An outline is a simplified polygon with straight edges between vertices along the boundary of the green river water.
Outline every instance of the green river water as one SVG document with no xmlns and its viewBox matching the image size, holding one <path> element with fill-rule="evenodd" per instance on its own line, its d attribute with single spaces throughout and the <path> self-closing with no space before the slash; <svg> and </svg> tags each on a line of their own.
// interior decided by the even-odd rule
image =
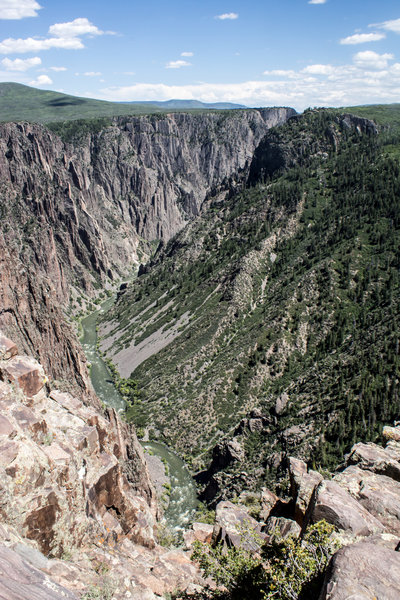
<svg viewBox="0 0 400 600">
<path fill-rule="evenodd" d="M 166 446 L 159 442 L 147 441 L 141 443 L 144 448 L 167 462 L 171 486 L 171 493 L 168 507 L 165 512 L 165 519 L 168 527 L 177 532 L 186 529 L 190 524 L 197 506 L 196 486 L 184 462 Z M 112 305 L 115 299 L 111 298 L 102 304 L 101 308 L 84 318 L 81 322 L 83 333 L 81 341 L 86 356 L 91 365 L 90 373 L 93 386 L 100 400 L 120 413 L 124 412 L 124 401 L 115 387 L 107 366 L 97 351 L 97 332 L 96 327 L 98 316 Z"/>
</svg>

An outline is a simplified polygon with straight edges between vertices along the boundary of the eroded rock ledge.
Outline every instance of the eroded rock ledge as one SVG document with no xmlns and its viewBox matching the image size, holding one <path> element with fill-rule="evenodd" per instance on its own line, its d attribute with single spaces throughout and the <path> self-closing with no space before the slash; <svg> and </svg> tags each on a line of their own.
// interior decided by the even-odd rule
<svg viewBox="0 0 400 600">
<path fill-rule="evenodd" d="M 142 450 L 133 429 L 120 421 L 114 410 L 107 410 L 105 416 L 69 394 L 50 388 L 42 366 L 33 358 L 19 354 L 16 345 L 0 333 L 0 596 L 12 600 L 76 598 L 91 590 L 112 590 L 114 599 L 133 598 L 150 600 L 178 588 L 184 589 L 199 581 L 199 574 L 186 553 L 178 550 L 168 550 L 157 545 L 155 534 L 157 511 L 154 490 L 149 478 Z"/>
</svg>

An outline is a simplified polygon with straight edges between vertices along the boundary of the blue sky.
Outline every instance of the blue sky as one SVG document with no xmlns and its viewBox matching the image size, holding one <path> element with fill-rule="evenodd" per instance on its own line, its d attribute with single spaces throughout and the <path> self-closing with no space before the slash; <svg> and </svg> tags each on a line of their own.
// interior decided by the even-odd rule
<svg viewBox="0 0 400 600">
<path fill-rule="evenodd" d="M 198 99 L 206 102 L 223 101 L 237 102 L 251 106 L 269 106 L 286 105 L 301 110 L 309 106 L 343 106 L 356 104 L 400 102 L 400 1 L 393 0 L 249 0 L 245 3 L 236 0 L 195 2 L 177 0 L 142 2 L 119 0 L 71 0 L 67 3 L 56 0 L 0 0 L 0 81 L 15 81 L 33 86 L 82 96 L 119 101 L 142 100 L 165 100 L 173 98 Z"/>
</svg>

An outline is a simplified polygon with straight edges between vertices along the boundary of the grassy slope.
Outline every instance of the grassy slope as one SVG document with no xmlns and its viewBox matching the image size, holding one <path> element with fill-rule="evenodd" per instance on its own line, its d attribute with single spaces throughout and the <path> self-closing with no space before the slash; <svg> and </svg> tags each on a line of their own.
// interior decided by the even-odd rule
<svg viewBox="0 0 400 600">
<path fill-rule="evenodd" d="M 13 83 L 0 83 L 0 121 L 20 121 L 24 120 L 34 122 L 47 123 L 55 121 L 60 121 L 106 117 L 137 114 L 145 114 L 157 112 L 163 112 L 159 108 L 147 105 L 115 103 L 71 96 L 51 91 L 40 90 L 19 84 Z"/>
<path fill-rule="evenodd" d="M 171 101 L 154 103 L 148 102 L 117 103 L 73 96 L 51 91 L 41 90 L 20 84 L 14 83 L 0 83 L 0 122 L 19 121 L 26 121 L 44 123 L 61 122 L 88 119 L 98 119 L 110 117 L 171 112 L 206 112 L 236 108 L 240 105 L 209 104 L 192 101 Z"/>
<path fill-rule="evenodd" d="M 332 464 L 355 439 L 375 439 L 381 423 L 397 417 L 400 411 L 398 391 L 399 368 L 398 337 L 399 310 L 400 184 L 399 167 L 391 149 L 399 147 L 395 138 L 376 140 L 339 128 L 333 112 L 321 111 L 290 122 L 278 130 L 285 147 L 302 148 L 301 165 L 222 202 L 215 201 L 203 217 L 172 241 L 147 274 L 142 275 L 117 306 L 112 316 L 125 333 L 114 349 L 145 338 L 158 329 L 172 327 L 185 312 L 190 320 L 180 328 L 180 335 L 168 348 L 144 362 L 133 374 L 142 389 L 143 403 L 133 412 L 140 423 L 145 419 L 172 444 L 189 455 L 209 447 L 223 434 L 229 435 L 248 409 L 258 404 L 267 415 L 281 394 L 288 394 L 290 404 L 278 419 L 272 418 L 268 434 L 248 436 L 245 441 L 249 461 L 256 456 L 258 466 L 262 457 L 286 447 L 324 464 Z M 340 141 L 337 154 L 332 146 L 332 130 Z M 140 322 L 131 322 L 136 315 L 141 315 Z"/>
</svg>

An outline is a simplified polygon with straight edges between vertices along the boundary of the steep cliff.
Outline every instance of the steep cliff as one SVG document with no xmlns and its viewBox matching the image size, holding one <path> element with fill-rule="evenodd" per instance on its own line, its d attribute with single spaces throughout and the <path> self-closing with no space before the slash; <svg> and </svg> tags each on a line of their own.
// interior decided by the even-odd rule
<svg viewBox="0 0 400 600">
<path fill-rule="evenodd" d="M 116 119 L 92 123 L 83 122 L 59 126 L 58 130 L 68 142 L 40 125 L 7 123 L 0 126 L 0 204 L 1 218 L 0 243 L 2 266 L 0 274 L 0 325 L 28 351 L 39 357 L 51 376 L 61 380 L 77 380 L 79 387 L 87 392 L 89 386 L 83 356 L 62 314 L 69 305 L 78 311 L 82 293 L 92 296 L 96 289 L 131 273 L 143 253 L 138 247 L 141 240 L 167 240 L 185 225 L 187 219 L 199 213 L 206 195 L 220 186 L 234 185 L 246 177 L 254 149 L 269 127 L 283 122 L 295 112 L 291 109 L 261 109 L 255 110 L 195 115 L 179 114 Z"/>
<path fill-rule="evenodd" d="M 230 480 L 240 488 L 239 478 L 245 470 L 253 482 L 268 475 L 259 465 L 274 465 L 274 455 L 287 448 L 295 448 L 297 453 L 330 466 L 356 438 L 373 440 L 379 433 L 379 424 L 398 415 L 396 333 L 399 287 L 398 266 L 399 215 L 397 162 L 391 160 L 373 122 L 323 110 L 310 112 L 268 132 L 256 151 L 250 174 L 251 185 L 257 172 L 261 181 L 236 193 L 217 193 L 200 216 L 175 237 L 124 291 L 100 328 L 101 347 L 116 364 L 122 376 L 136 379 L 143 399 L 132 412 L 138 423 L 192 458 L 209 450 L 223 438 L 239 437 L 240 421 L 258 406 L 264 418 L 241 430 L 240 439 L 247 456 L 230 474 Z M 202 428 L 198 426 L 198 413 L 202 414 Z M 220 485 L 226 493 L 228 481 Z"/>
<path fill-rule="evenodd" d="M 179 550 L 169 551 L 157 545 L 155 532 L 157 509 L 155 492 L 149 477 L 145 460 L 134 429 L 119 420 L 115 412 L 111 410 L 104 415 L 67 393 L 55 389 L 45 390 L 47 378 L 41 365 L 32 357 L 18 354 L 18 346 L 0 333 L 0 597 L 16 600 L 36 598 L 46 600 L 62 598 L 95 597 L 151 599 L 200 581 L 199 574 L 187 555 Z M 16 583 L 15 572 L 19 572 L 21 579 Z"/>
</svg>

